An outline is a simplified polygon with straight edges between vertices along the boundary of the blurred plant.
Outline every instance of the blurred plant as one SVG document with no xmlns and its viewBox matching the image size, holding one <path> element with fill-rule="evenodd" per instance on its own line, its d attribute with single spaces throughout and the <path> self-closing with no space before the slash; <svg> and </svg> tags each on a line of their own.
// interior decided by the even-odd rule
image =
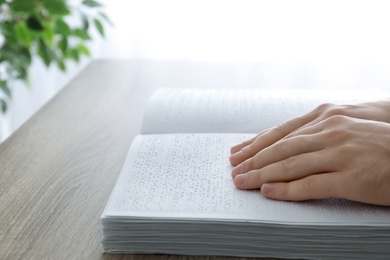
<svg viewBox="0 0 390 260">
<path fill-rule="evenodd" d="M 5 113 L 12 96 L 12 87 L 15 81 L 24 81 L 28 87 L 29 81 L 29 68 L 34 57 L 39 57 L 47 67 L 54 63 L 63 71 L 66 72 L 66 60 L 74 60 L 77 64 L 82 56 L 90 56 L 90 52 L 86 43 L 92 40 L 89 30 L 92 26 L 98 31 L 101 37 L 104 37 L 105 32 L 103 24 L 107 23 L 111 24 L 110 20 L 102 10 L 103 6 L 100 2 L 93 0 L 79 0 L 79 2 L 64 0 L 0 0 L 0 29 L 1 33 L 0 44 L 0 102 L 1 110 Z M 75 17 L 79 19 L 73 26 L 69 21 L 75 22 L 70 17 Z"/>
</svg>

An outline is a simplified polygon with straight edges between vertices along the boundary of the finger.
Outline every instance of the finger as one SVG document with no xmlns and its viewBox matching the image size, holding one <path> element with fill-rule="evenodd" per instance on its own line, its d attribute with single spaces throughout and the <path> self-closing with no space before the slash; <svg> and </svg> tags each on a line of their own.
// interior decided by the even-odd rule
<svg viewBox="0 0 390 260">
<path fill-rule="evenodd" d="M 276 162 L 282 161 L 290 157 L 298 155 L 312 152 L 322 150 L 324 146 L 323 139 L 317 136 L 321 134 L 314 134 L 312 135 L 303 135 L 295 136 L 291 138 L 281 140 L 258 153 L 254 156 L 248 159 L 237 166 L 232 170 L 232 176 L 234 179 L 236 175 L 246 173 L 250 171 L 260 169 L 266 166 Z"/>
<path fill-rule="evenodd" d="M 258 136 L 255 140 L 237 152 L 231 155 L 230 159 L 231 165 L 235 166 L 252 157 L 260 151 L 269 146 L 273 144 L 297 129 L 306 124 L 314 120 L 318 115 L 318 110 L 313 110 L 313 111 L 305 115 L 294 118 L 271 129 Z"/>
<path fill-rule="evenodd" d="M 262 185 L 261 189 L 261 193 L 266 197 L 272 199 L 278 200 L 293 201 L 300 201 L 314 199 L 322 199 L 336 197 L 340 192 L 338 191 L 343 184 L 337 177 L 340 174 L 328 173 L 322 173 L 324 174 L 311 175 L 302 179 L 290 182 L 267 183 Z"/>
<path fill-rule="evenodd" d="M 259 189 L 264 183 L 285 182 L 301 179 L 314 174 L 322 174 L 320 173 L 335 171 L 337 168 L 338 162 L 334 163 L 334 158 L 326 150 L 321 150 L 321 151 L 302 154 L 297 156 L 292 156 L 284 160 L 268 165 L 263 168 L 257 170 L 253 170 L 243 174 L 236 175 L 234 178 L 234 183 L 237 188 L 242 189 Z"/>
<path fill-rule="evenodd" d="M 230 154 L 233 154 L 239 151 L 243 148 L 253 143 L 262 133 L 259 134 L 250 139 L 239 144 L 232 147 L 230 152 L 232 153 Z"/>
</svg>

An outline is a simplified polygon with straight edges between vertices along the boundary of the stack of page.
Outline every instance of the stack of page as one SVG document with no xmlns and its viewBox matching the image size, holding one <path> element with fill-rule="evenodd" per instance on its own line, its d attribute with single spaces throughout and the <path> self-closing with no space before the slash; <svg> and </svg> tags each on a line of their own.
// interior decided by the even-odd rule
<svg viewBox="0 0 390 260">
<path fill-rule="evenodd" d="M 380 207 L 339 199 L 316 200 L 301 202 L 284 202 L 264 198 L 258 190 L 239 190 L 235 188 L 231 176 L 232 167 L 229 162 L 230 147 L 241 142 L 270 127 L 307 112 L 324 102 L 342 103 L 376 99 L 384 96 L 383 92 L 370 90 L 349 92 L 337 91 L 297 90 L 218 90 L 184 89 L 160 89 L 153 96 L 145 112 L 142 133 L 132 143 L 124 165 L 110 198 L 102 215 L 103 235 L 103 250 L 108 253 L 131 253 L 260 257 L 329 259 L 388 259 L 390 255 L 390 207 Z"/>
</svg>

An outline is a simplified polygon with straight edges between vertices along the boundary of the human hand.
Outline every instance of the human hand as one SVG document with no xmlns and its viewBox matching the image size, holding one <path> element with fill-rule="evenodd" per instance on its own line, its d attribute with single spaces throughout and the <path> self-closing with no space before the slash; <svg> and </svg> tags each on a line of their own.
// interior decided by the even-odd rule
<svg viewBox="0 0 390 260">
<path fill-rule="evenodd" d="M 319 106 L 312 111 L 302 116 L 293 119 L 271 129 L 263 132 L 257 136 L 247 141 L 232 147 L 231 154 L 234 154 L 252 144 L 257 138 L 261 136 L 262 145 L 260 145 L 257 149 L 253 149 L 254 153 L 281 139 L 291 133 L 302 127 L 308 127 L 333 116 L 342 115 L 362 119 L 372 120 L 390 123 L 390 100 L 384 100 L 382 101 L 366 102 L 358 104 L 343 105 L 323 104 Z M 239 164 L 244 160 L 253 156 L 254 154 L 245 153 L 246 157 L 238 158 L 232 157 L 230 161 L 234 166 Z"/>
<path fill-rule="evenodd" d="M 390 205 L 390 130 L 389 117 L 384 110 L 390 104 L 385 101 L 376 103 L 367 103 L 351 106 L 341 106 L 323 105 L 303 116 L 294 119 L 261 134 L 250 140 L 232 148 L 231 164 L 240 165 L 233 169 L 232 174 L 236 187 L 242 189 L 253 189 L 260 188 L 263 195 L 270 198 L 284 200 L 303 200 L 335 197 L 375 204 Z"/>
</svg>

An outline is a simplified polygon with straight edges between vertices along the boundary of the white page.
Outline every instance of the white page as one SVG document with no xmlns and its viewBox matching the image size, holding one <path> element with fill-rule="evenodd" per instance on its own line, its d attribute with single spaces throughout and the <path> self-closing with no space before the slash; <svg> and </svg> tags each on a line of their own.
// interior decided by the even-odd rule
<svg viewBox="0 0 390 260">
<path fill-rule="evenodd" d="M 390 207 L 379 207 L 337 199 L 302 202 L 285 202 L 270 200 L 263 197 L 258 190 L 248 191 L 235 189 L 230 173 L 232 169 L 228 160 L 230 147 L 252 136 L 247 134 L 166 134 L 164 135 L 140 135 L 134 140 L 119 178 L 104 212 L 103 218 L 122 216 L 148 218 L 161 218 L 214 220 L 219 219 L 232 221 L 241 220 L 270 223 L 284 223 L 324 225 L 331 224 L 338 225 L 373 224 L 390 226 Z"/>
<path fill-rule="evenodd" d="M 238 89 L 233 90 L 191 89 L 159 89 L 152 97 L 146 109 L 143 120 L 142 133 L 146 134 L 157 133 L 257 133 L 264 129 L 272 127 L 287 120 L 310 111 L 320 104 L 327 102 L 342 103 L 376 99 L 385 97 L 383 92 L 379 90 L 336 91 L 316 90 L 266 89 Z"/>
</svg>

